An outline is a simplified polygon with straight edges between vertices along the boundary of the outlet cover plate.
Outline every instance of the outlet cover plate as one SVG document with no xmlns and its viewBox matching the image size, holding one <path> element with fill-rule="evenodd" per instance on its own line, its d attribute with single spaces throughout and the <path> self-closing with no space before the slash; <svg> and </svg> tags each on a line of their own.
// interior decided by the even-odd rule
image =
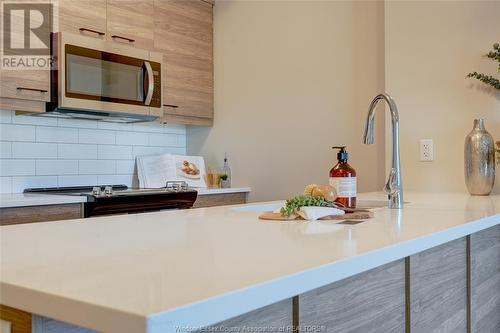
<svg viewBox="0 0 500 333">
<path fill-rule="evenodd" d="M 422 161 L 429 162 L 434 160 L 434 156 L 433 141 L 432 139 L 421 139 L 420 142 L 420 161 Z"/>
</svg>

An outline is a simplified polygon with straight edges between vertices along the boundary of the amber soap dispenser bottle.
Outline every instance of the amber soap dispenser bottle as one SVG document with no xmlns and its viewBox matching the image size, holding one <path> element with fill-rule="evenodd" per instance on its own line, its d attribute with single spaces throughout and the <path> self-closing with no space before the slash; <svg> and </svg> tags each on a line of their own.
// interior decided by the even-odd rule
<svg viewBox="0 0 500 333">
<path fill-rule="evenodd" d="M 346 146 L 336 146 L 332 149 L 339 149 L 337 156 L 338 162 L 330 171 L 329 184 L 336 189 L 337 197 L 336 202 L 348 208 L 356 208 L 356 202 L 357 188 L 356 171 L 347 163 L 348 159 L 348 154 L 346 150 Z"/>
</svg>

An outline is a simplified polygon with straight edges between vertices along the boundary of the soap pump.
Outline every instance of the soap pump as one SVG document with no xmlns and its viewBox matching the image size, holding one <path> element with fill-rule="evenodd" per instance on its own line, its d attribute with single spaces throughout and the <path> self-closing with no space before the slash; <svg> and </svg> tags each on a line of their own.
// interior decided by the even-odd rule
<svg viewBox="0 0 500 333">
<path fill-rule="evenodd" d="M 356 172 L 347 162 L 349 156 L 345 146 L 334 146 L 333 149 L 339 149 L 337 156 L 338 163 L 330 170 L 329 184 L 336 189 L 337 195 L 337 199 L 334 201 L 348 208 L 356 208 L 356 203 L 357 187 Z"/>
</svg>

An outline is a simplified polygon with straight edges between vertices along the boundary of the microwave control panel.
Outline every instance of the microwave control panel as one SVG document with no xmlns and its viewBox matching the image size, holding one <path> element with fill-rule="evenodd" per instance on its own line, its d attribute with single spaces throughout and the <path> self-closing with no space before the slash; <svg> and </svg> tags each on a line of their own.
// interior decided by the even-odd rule
<svg viewBox="0 0 500 333">
<path fill-rule="evenodd" d="M 162 79 L 161 74 L 161 64 L 156 62 L 150 62 L 151 66 L 153 70 L 154 84 L 154 92 L 151 100 L 150 107 L 154 107 L 161 108 L 162 106 L 162 85 L 161 83 Z"/>
</svg>

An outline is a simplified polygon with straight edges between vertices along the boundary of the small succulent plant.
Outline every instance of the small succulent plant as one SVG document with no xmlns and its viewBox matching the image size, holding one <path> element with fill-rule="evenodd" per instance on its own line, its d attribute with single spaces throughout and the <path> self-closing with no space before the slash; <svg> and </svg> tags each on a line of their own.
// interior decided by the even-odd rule
<svg viewBox="0 0 500 333">
<path fill-rule="evenodd" d="M 473 72 L 468 74 L 466 77 L 469 78 L 474 78 L 484 83 L 493 87 L 497 90 L 500 90 L 500 80 L 490 75 L 483 74 L 481 73 Z M 493 46 L 493 50 L 487 53 L 486 56 L 487 57 L 491 59 L 495 60 L 499 63 L 498 67 L 498 71 L 500 74 L 500 44 L 496 42 Z"/>
</svg>

